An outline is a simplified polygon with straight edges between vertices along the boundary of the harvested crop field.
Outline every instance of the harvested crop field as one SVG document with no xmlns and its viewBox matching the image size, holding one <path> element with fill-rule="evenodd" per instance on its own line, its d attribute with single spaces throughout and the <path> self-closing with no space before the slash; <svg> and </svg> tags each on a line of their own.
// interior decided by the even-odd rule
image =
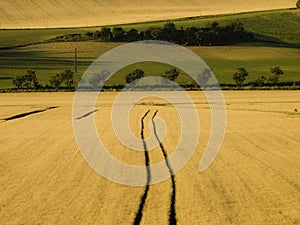
<svg viewBox="0 0 300 225">
<path fill-rule="evenodd" d="M 194 155 L 184 168 L 168 180 L 148 187 L 134 187 L 116 184 L 102 177 L 89 167 L 78 150 L 72 127 L 72 106 L 74 93 L 14 93 L 0 94 L 0 207 L 0 224 L 133 224 L 137 219 L 139 210 L 142 206 L 140 224 L 168 224 L 171 219 L 179 224 L 300 224 L 300 163 L 300 106 L 299 91 L 224 91 L 227 110 L 227 127 L 223 145 L 213 164 L 205 172 L 198 172 L 199 164 L 209 138 L 211 117 L 209 107 L 206 100 L 201 92 L 188 92 L 196 107 L 201 125 L 199 141 Z M 160 140 L 162 145 L 149 152 L 148 156 L 151 164 L 162 160 L 173 151 L 179 140 L 181 128 L 178 115 L 173 107 L 162 100 L 151 97 L 141 101 L 133 107 L 129 119 L 132 132 L 142 141 L 142 137 L 146 138 L 151 134 L 149 126 L 156 111 L 156 117 L 163 119 L 168 129 L 165 139 Z M 94 115 L 98 132 L 103 142 L 112 155 L 123 162 L 134 165 L 145 165 L 145 153 L 129 150 L 116 139 L 111 123 L 111 108 L 117 93 L 104 92 L 100 94 L 95 110 L 82 116 L 81 121 Z M 141 118 L 150 110 L 143 120 L 144 128 L 141 133 Z M 146 192 L 145 203 L 141 201 Z M 184 104 L 176 107 L 189 107 Z"/>
<path fill-rule="evenodd" d="M 296 0 L 254 0 L 250 1 L 240 0 L 233 0 L 226 3 L 220 0 L 216 0 L 210 2 L 202 0 L 183 0 L 179 1 L 169 0 L 146 0 L 142 2 L 137 0 L 68 0 L 58 0 L 54 1 L 42 0 L 38 1 L 28 0 L 2 0 L 0 3 L 0 28 L 17 28 L 58 27 L 76 27 L 126 23 L 131 22 L 137 22 L 170 19 L 193 16 L 243 12 L 259 10 L 266 10 L 282 8 L 288 8 L 295 7 Z"/>
</svg>

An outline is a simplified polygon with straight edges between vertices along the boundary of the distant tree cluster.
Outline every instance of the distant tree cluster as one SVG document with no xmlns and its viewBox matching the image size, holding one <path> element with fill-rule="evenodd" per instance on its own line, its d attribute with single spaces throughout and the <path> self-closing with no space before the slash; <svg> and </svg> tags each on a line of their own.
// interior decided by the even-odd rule
<svg viewBox="0 0 300 225">
<path fill-rule="evenodd" d="M 271 75 L 270 75 L 268 79 L 264 76 L 262 76 L 253 82 L 250 83 L 252 86 L 259 87 L 266 85 L 278 85 L 280 77 L 284 74 L 283 70 L 279 67 L 278 66 L 274 67 L 271 67 L 270 70 Z M 248 71 L 244 68 L 237 68 L 237 72 L 236 72 L 233 74 L 233 78 L 237 86 L 240 87 L 244 86 L 244 82 L 248 76 L 249 75 Z"/>
<path fill-rule="evenodd" d="M 138 69 L 134 70 L 134 71 L 127 74 L 125 78 L 126 79 L 126 83 L 130 83 L 135 81 L 139 82 L 139 78 L 140 79 L 144 77 L 144 71 L 141 69 Z"/>
<path fill-rule="evenodd" d="M 167 79 L 164 81 L 168 80 L 173 82 L 177 79 L 180 74 L 180 71 L 176 68 L 172 67 L 168 70 L 166 70 L 164 75 L 162 76 L 165 78 Z"/>
<path fill-rule="evenodd" d="M 125 30 L 121 27 L 114 27 L 112 28 L 104 27 L 99 31 L 91 32 L 87 32 L 83 34 L 72 34 L 56 37 L 53 41 L 87 41 L 91 40 L 107 42 L 130 42 L 144 40 L 161 40 L 171 42 L 182 45 L 195 46 L 201 45 L 206 46 L 215 45 L 213 46 L 223 45 L 227 45 L 251 41 L 255 40 L 253 34 L 246 31 L 241 23 L 237 22 L 225 26 L 221 26 L 216 22 L 213 23 L 206 27 L 191 27 L 184 29 L 182 26 L 179 30 L 174 23 L 170 22 L 161 27 L 154 27 L 140 32 L 134 28 L 128 31 Z"/>
<path fill-rule="evenodd" d="M 139 79 L 143 78 L 145 76 L 145 72 L 141 69 L 135 69 L 135 70 L 127 74 L 125 78 L 127 84 L 131 83 L 135 81 L 137 82 L 137 85 L 139 85 Z M 174 67 L 172 67 L 165 71 L 163 77 L 166 78 L 164 81 L 174 82 L 178 77 L 180 74 L 180 70 Z M 164 82 L 163 85 L 167 85 L 168 83 L 169 82 Z"/>
<path fill-rule="evenodd" d="M 44 88 L 38 81 L 36 74 L 36 71 L 30 70 L 28 70 L 25 75 L 20 76 L 16 76 L 12 81 L 16 88 L 19 89 L 39 89 Z M 46 85 L 47 88 L 54 88 L 58 89 L 59 88 L 63 85 L 68 88 L 73 88 L 74 86 L 74 72 L 70 70 L 67 70 L 55 75 L 50 78 L 49 83 L 51 85 Z"/>
<path fill-rule="evenodd" d="M 100 89 L 100 85 L 104 85 L 105 80 L 109 77 L 110 73 L 110 72 L 106 70 L 103 70 L 97 73 L 93 73 L 89 81 L 89 83 L 91 86 L 93 90 L 97 90 Z M 81 85 L 84 85 L 85 81 L 81 80 Z"/>
<path fill-rule="evenodd" d="M 74 87 L 74 72 L 70 70 L 66 70 L 61 73 L 59 73 L 51 77 L 50 81 L 49 81 L 51 86 L 56 88 L 60 88 L 62 85 L 63 83 L 67 88 L 71 88 Z"/>
<path fill-rule="evenodd" d="M 36 89 L 40 87 L 42 87 L 41 86 L 38 81 L 36 75 L 36 71 L 30 70 L 29 69 L 26 73 L 26 74 L 20 76 L 16 76 L 13 80 L 13 84 L 19 89 L 26 89 L 24 88 L 31 89 Z"/>
<path fill-rule="evenodd" d="M 245 80 L 249 73 L 247 72 L 245 68 L 237 68 L 237 72 L 234 73 L 233 78 L 235 81 L 238 87 L 239 85 L 239 87 L 243 86 L 243 84 Z"/>
<path fill-rule="evenodd" d="M 272 67 L 270 68 L 271 76 L 269 78 L 269 82 L 276 85 L 279 83 L 279 78 L 285 73 L 279 68 L 281 67 Z"/>
<path fill-rule="evenodd" d="M 208 83 L 209 79 L 212 77 L 212 73 L 210 69 L 206 68 L 198 75 L 197 79 L 198 83 L 200 86 L 201 87 L 205 87 Z"/>
<path fill-rule="evenodd" d="M 39 83 L 36 75 L 36 71 L 32 70 L 28 70 L 24 75 L 20 76 L 16 76 L 12 81 L 16 89 L 40 89 L 44 88 L 57 90 L 63 88 L 72 89 L 75 87 L 74 76 L 74 72 L 71 70 L 65 70 L 62 72 L 52 76 L 51 77 L 47 85 L 44 87 Z M 286 85 L 285 83 L 280 82 L 280 77 L 284 75 L 284 71 L 280 67 L 276 66 L 270 68 L 270 77 L 261 76 L 257 80 L 246 83 L 246 85 L 256 87 Z M 80 88 L 91 90 L 98 91 L 104 86 L 105 82 L 110 76 L 110 72 L 106 70 L 103 70 L 98 72 L 94 73 L 85 81 L 82 77 L 78 83 Z M 194 81 L 191 85 L 195 87 L 199 87 L 204 88 L 209 87 L 212 75 L 212 71 L 206 68 L 202 72 L 201 70 L 196 78 L 197 83 Z M 165 86 L 170 85 L 174 85 L 175 80 L 178 78 L 181 72 L 180 70 L 174 67 L 170 67 L 170 68 L 166 70 L 162 76 L 167 79 L 164 79 L 162 85 Z M 130 72 L 125 75 L 125 80 L 127 84 L 134 83 L 139 86 L 139 80 L 145 76 L 145 72 L 141 69 L 138 68 Z M 238 70 L 233 74 L 233 79 L 237 85 L 236 86 L 240 88 L 244 86 L 249 73 L 246 69 L 241 67 L 236 69 Z"/>
</svg>

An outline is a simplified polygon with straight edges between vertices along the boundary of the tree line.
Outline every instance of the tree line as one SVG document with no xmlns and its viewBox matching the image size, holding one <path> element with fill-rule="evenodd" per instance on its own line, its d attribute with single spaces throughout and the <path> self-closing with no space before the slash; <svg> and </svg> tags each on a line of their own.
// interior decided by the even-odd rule
<svg viewBox="0 0 300 225">
<path fill-rule="evenodd" d="M 254 87 L 271 86 L 273 85 L 274 86 L 279 84 L 280 77 L 285 74 L 284 73 L 284 72 L 280 67 L 276 66 L 277 67 L 271 67 L 270 70 L 270 75 L 268 78 L 264 76 L 259 77 L 259 78 L 254 81 L 248 83 L 248 85 L 254 86 Z M 233 75 L 233 79 L 238 87 L 243 87 L 246 79 L 249 75 L 249 72 L 244 68 L 237 68 L 237 70 Z"/>
<path fill-rule="evenodd" d="M 170 22 L 161 27 L 153 27 L 143 31 L 139 31 L 133 28 L 127 31 L 121 27 L 102 27 L 101 30 L 93 32 L 87 32 L 83 34 L 70 34 L 57 37 L 51 40 L 56 42 L 63 41 L 88 41 L 119 42 L 129 42 L 145 40 L 160 40 L 188 46 L 208 46 L 213 45 L 213 46 L 237 44 L 238 43 L 254 41 L 255 39 L 253 34 L 246 31 L 241 22 L 235 22 L 225 26 L 221 26 L 216 21 L 205 27 L 191 27 L 185 28 L 181 27 L 178 29 L 174 23 Z"/>
<path fill-rule="evenodd" d="M 37 78 L 36 71 L 32 70 L 27 70 L 25 74 L 23 75 L 17 76 L 11 80 L 16 89 L 41 89 L 45 88 L 52 89 L 50 88 L 57 89 L 58 89 L 64 86 L 64 87 L 68 89 L 72 89 L 75 87 L 74 78 L 74 73 L 73 71 L 68 69 L 69 70 L 65 70 L 62 72 L 54 75 L 49 79 L 49 83 L 44 86 L 40 84 Z"/>
<path fill-rule="evenodd" d="M 42 89 L 50 89 L 57 90 L 61 89 L 74 90 L 77 85 L 82 89 L 96 91 L 100 90 L 102 87 L 106 88 L 108 87 L 104 85 L 110 76 L 110 71 L 104 70 L 91 74 L 91 76 L 85 79 L 81 78 L 77 84 L 74 80 L 74 72 L 68 69 L 51 76 L 48 82 L 45 86 L 41 85 L 38 80 L 36 75 L 36 71 L 32 70 L 28 70 L 24 75 L 16 76 L 12 81 L 16 89 L 26 90 L 27 89 L 35 90 Z M 279 86 L 285 84 L 280 82 L 280 79 L 284 72 L 280 67 L 270 67 L 270 77 L 262 76 L 255 80 L 244 84 L 248 76 L 249 78 L 249 72 L 244 68 L 237 68 L 237 70 L 232 77 L 235 83 L 235 87 L 241 88 L 244 86 L 260 87 L 269 86 Z M 186 85 L 187 87 L 202 88 L 208 88 L 215 85 L 210 83 L 210 81 L 213 76 L 211 69 L 205 68 L 202 72 L 201 70 L 195 80 L 190 84 Z M 166 70 L 162 76 L 163 77 L 162 84 L 158 84 L 162 87 L 172 87 L 182 71 L 174 67 L 171 67 Z M 128 84 L 133 84 L 139 87 L 139 80 L 145 76 L 145 73 L 142 69 L 138 68 L 125 75 L 125 82 Z M 121 83 L 115 86 L 125 87 Z M 232 86 L 227 83 L 220 86 Z"/>
<path fill-rule="evenodd" d="M 102 71 L 94 73 L 91 76 L 88 80 L 81 78 L 79 82 L 79 86 L 83 88 L 88 88 L 95 91 L 100 90 L 104 85 L 110 74 L 107 70 L 102 70 Z M 131 84 L 136 86 L 137 87 L 140 85 L 139 80 L 144 77 L 145 77 L 145 73 L 142 69 L 138 68 L 130 72 L 125 75 L 125 80 L 126 84 Z M 172 67 L 165 71 L 165 73 L 161 76 L 166 79 L 163 80 L 164 83 L 161 84 L 161 86 L 166 86 L 176 80 L 180 74 L 180 70 L 174 67 Z"/>
</svg>

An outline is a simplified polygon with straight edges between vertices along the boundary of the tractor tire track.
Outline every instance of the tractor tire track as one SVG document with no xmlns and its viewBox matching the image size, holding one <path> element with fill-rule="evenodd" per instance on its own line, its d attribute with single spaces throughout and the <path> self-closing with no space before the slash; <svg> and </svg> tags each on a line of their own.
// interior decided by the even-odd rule
<svg viewBox="0 0 300 225">
<path fill-rule="evenodd" d="M 150 186 L 151 179 L 150 162 L 149 152 L 148 151 L 144 136 L 144 120 L 150 111 L 151 110 L 148 110 L 141 119 L 141 138 L 143 142 L 143 145 L 145 157 L 145 163 L 147 175 L 147 178 L 146 187 L 140 201 L 139 208 L 138 212 L 136 214 L 135 219 L 133 223 L 135 225 L 139 225 L 141 222 L 143 214 L 143 211 L 148 194 Z"/>
<path fill-rule="evenodd" d="M 176 206 L 175 208 L 176 200 L 176 187 L 175 176 L 172 168 L 168 159 L 168 157 L 167 152 L 166 152 L 164 147 L 157 134 L 156 127 L 154 120 L 154 119 L 158 112 L 158 109 L 154 114 L 152 118 L 152 122 L 153 126 L 154 134 L 158 142 L 164 157 L 166 165 L 169 171 L 171 178 L 172 186 L 172 190 L 170 206 L 169 219 L 169 224 L 171 225 L 175 225 L 177 224 L 176 213 Z"/>
</svg>

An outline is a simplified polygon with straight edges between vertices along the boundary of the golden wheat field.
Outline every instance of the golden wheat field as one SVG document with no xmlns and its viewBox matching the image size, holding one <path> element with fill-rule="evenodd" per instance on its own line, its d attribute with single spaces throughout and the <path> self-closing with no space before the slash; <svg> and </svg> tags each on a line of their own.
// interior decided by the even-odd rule
<svg viewBox="0 0 300 225">
<path fill-rule="evenodd" d="M 44 28 L 53 27 L 74 27 L 106 25 L 112 24 L 133 23 L 147 21 L 171 19 L 194 16 L 219 14 L 226 13 L 235 13 L 259 10 L 267 10 L 283 8 L 290 8 L 295 7 L 296 0 L 250 0 L 252 1 L 238 0 L 225 1 L 217 0 L 212 1 L 198 0 L 146 0 L 142 1 L 136 0 L 60 0 L 53 1 L 43 0 L 1 0 L 0 5 L 0 28 L 36 28 L 40 27 Z"/>
<path fill-rule="evenodd" d="M 227 110 L 227 126 L 223 144 L 219 153 L 212 165 L 204 173 L 197 170 L 210 134 L 211 115 L 207 101 L 202 92 L 188 92 L 195 104 L 201 126 L 199 138 L 195 153 L 185 167 L 174 176 L 176 183 L 175 207 L 177 224 L 247 224 L 280 225 L 300 224 L 300 113 L 300 91 L 224 91 Z M 72 106 L 74 93 L 2 93 L 0 97 L 0 155 L 0 224 L 6 225 L 21 224 L 134 224 L 134 222 L 145 187 L 134 187 L 117 184 L 102 177 L 88 166 L 77 147 L 72 128 Z M 150 135 L 149 123 L 154 112 L 158 110 L 157 116 L 164 120 L 168 130 L 165 139 L 161 141 L 167 153 L 171 153 L 179 141 L 180 131 L 179 117 L 174 108 L 160 99 L 150 97 L 142 100 L 132 108 L 129 119 L 132 132 L 140 139 L 141 119 L 147 110 L 151 111 L 145 119 L 145 138 Z M 111 108 L 117 93 L 100 93 L 96 107 L 97 111 L 93 114 L 99 135 L 112 155 L 120 160 L 132 165 L 143 165 L 145 161 L 143 152 L 137 152 L 126 148 L 119 142 L 114 134 L 111 123 Z M 142 213 L 141 224 L 169 224 L 170 197 L 172 192 L 171 178 L 163 182 L 150 186 L 147 198 Z M 58 107 L 46 111 L 6 121 L 2 119 L 19 114 L 52 106 Z M 163 157 L 159 147 L 149 152 L 150 163 L 161 161 Z M 188 107 L 183 104 L 177 107 Z"/>
</svg>

